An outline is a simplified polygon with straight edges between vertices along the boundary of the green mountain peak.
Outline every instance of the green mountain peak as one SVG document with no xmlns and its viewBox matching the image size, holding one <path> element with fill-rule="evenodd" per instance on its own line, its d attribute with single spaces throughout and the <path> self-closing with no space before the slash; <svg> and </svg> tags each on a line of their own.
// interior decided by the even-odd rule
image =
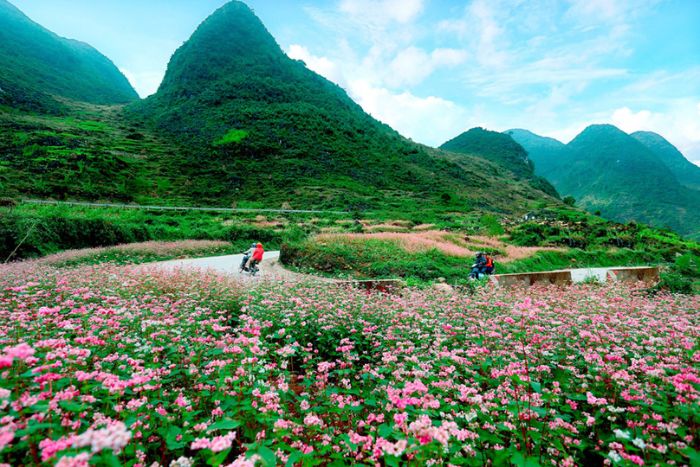
<svg viewBox="0 0 700 467">
<path fill-rule="evenodd" d="M 558 197 L 557 191 L 550 183 L 534 174 L 534 167 L 528 156 L 527 151 L 508 134 L 492 131 L 477 126 L 463 133 L 441 145 L 440 149 L 462 154 L 468 154 L 488 160 L 513 173 L 515 177 L 530 181 L 536 187 L 554 197 Z"/>
<path fill-rule="evenodd" d="M 232 1 L 219 8 L 202 23 L 187 41 L 173 54 L 159 92 L 177 92 L 188 96 L 205 93 L 219 80 L 240 72 L 243 67 L 257 67 L 263 64 L 270 66 L 278 62 L 283 52 L 259 19 L 248 6 L 241 2 Z"/>
<path fill-rule="evenodd" d="M 648 131 L 639 131 L 629 135 L 638 141 L 657 156 L 671 171 L 682 185 L 696 190 L 700 190 L 700 168 L 686 159 L 680 151 L 672 144 L 662 136 L 656 133 Z"/>
</svg>

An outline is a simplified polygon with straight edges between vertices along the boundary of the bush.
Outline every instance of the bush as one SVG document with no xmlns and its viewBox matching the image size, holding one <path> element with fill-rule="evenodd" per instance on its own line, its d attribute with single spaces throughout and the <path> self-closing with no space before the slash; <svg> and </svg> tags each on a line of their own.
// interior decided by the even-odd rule
<svg viewBox="0 0 700 467">
<path fill-rule="evenodd" d="M 656 287 L 657 290 L 665 290 L 671 293 L 689 294 L 693 293 L 693 282 L 685 276 L 676 272 L 669 272 L 665 273 L 661 273 L 660 280 Z"/>
<path fill-rule="evenodd" d="M 676 258 L 674 268 L 677 272 L 683 275 L 696 278 L 700 277 L 700 257 L 691 253 L 687 253 Z"/>
</svg>

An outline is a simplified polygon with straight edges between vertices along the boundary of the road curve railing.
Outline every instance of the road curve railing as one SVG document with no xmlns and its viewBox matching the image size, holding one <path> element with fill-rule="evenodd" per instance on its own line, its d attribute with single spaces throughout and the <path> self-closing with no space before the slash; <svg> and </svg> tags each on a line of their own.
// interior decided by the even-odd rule
<svg viewBox="0 0 700 467">
<path fill-rule="evenodd" d="M 277 209 L 259 208 L 234 208 L 190 206 L 163 206 L 151 205 L 129 204 L 107 203 L 80 202 L 74 201 L 63 201 L 28 199 L 22 199 L 21 202 L 28 204 L 53 205 L 75 206 L 86 207 L 148 210 L 171 211 L 198 211 L 221 212 L 248 212 L 287 213 L 310 214 L 327 214 L 348 215 L 349 211 L 311 210 Z"/>
</svg>

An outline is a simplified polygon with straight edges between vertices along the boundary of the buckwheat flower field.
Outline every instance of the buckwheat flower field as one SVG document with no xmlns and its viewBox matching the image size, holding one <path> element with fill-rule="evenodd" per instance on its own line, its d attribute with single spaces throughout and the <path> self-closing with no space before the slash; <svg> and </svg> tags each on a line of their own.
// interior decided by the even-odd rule
<svg viewBox="0 0 700 467">
<path fill-rule="evenodd" d="M 315 284 L 287 285 L 263 284 L 251 291 L 227 279 L 200 273 L 168 273 L 105 265 L 63 270 L 29 263 L 0 268 L 0 465 L 127 465 L 132 466 L 369 464 L 374 465 L 481 465 L 485 464 L 546 465 L 697 465 L 699 458 L 700 394 L 699 297 L 645 294 L 639 289 L 614 286 L 481 290 L 475 296 L 408 289 L 396 296 Z"/>
</svg>

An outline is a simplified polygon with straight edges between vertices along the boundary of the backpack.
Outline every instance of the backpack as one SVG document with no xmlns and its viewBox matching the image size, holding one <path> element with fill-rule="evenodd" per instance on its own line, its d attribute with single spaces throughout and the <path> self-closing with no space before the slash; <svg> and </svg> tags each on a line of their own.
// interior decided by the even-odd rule
<svg viewBox="0 0 700 467">
<path fill-rule="evenodd" d="M 487 255 L 486 258 L 486 262 L 485 266 L 490 268 L 494 267 L 494 262 L 492 257 Z"/>
</svg>

